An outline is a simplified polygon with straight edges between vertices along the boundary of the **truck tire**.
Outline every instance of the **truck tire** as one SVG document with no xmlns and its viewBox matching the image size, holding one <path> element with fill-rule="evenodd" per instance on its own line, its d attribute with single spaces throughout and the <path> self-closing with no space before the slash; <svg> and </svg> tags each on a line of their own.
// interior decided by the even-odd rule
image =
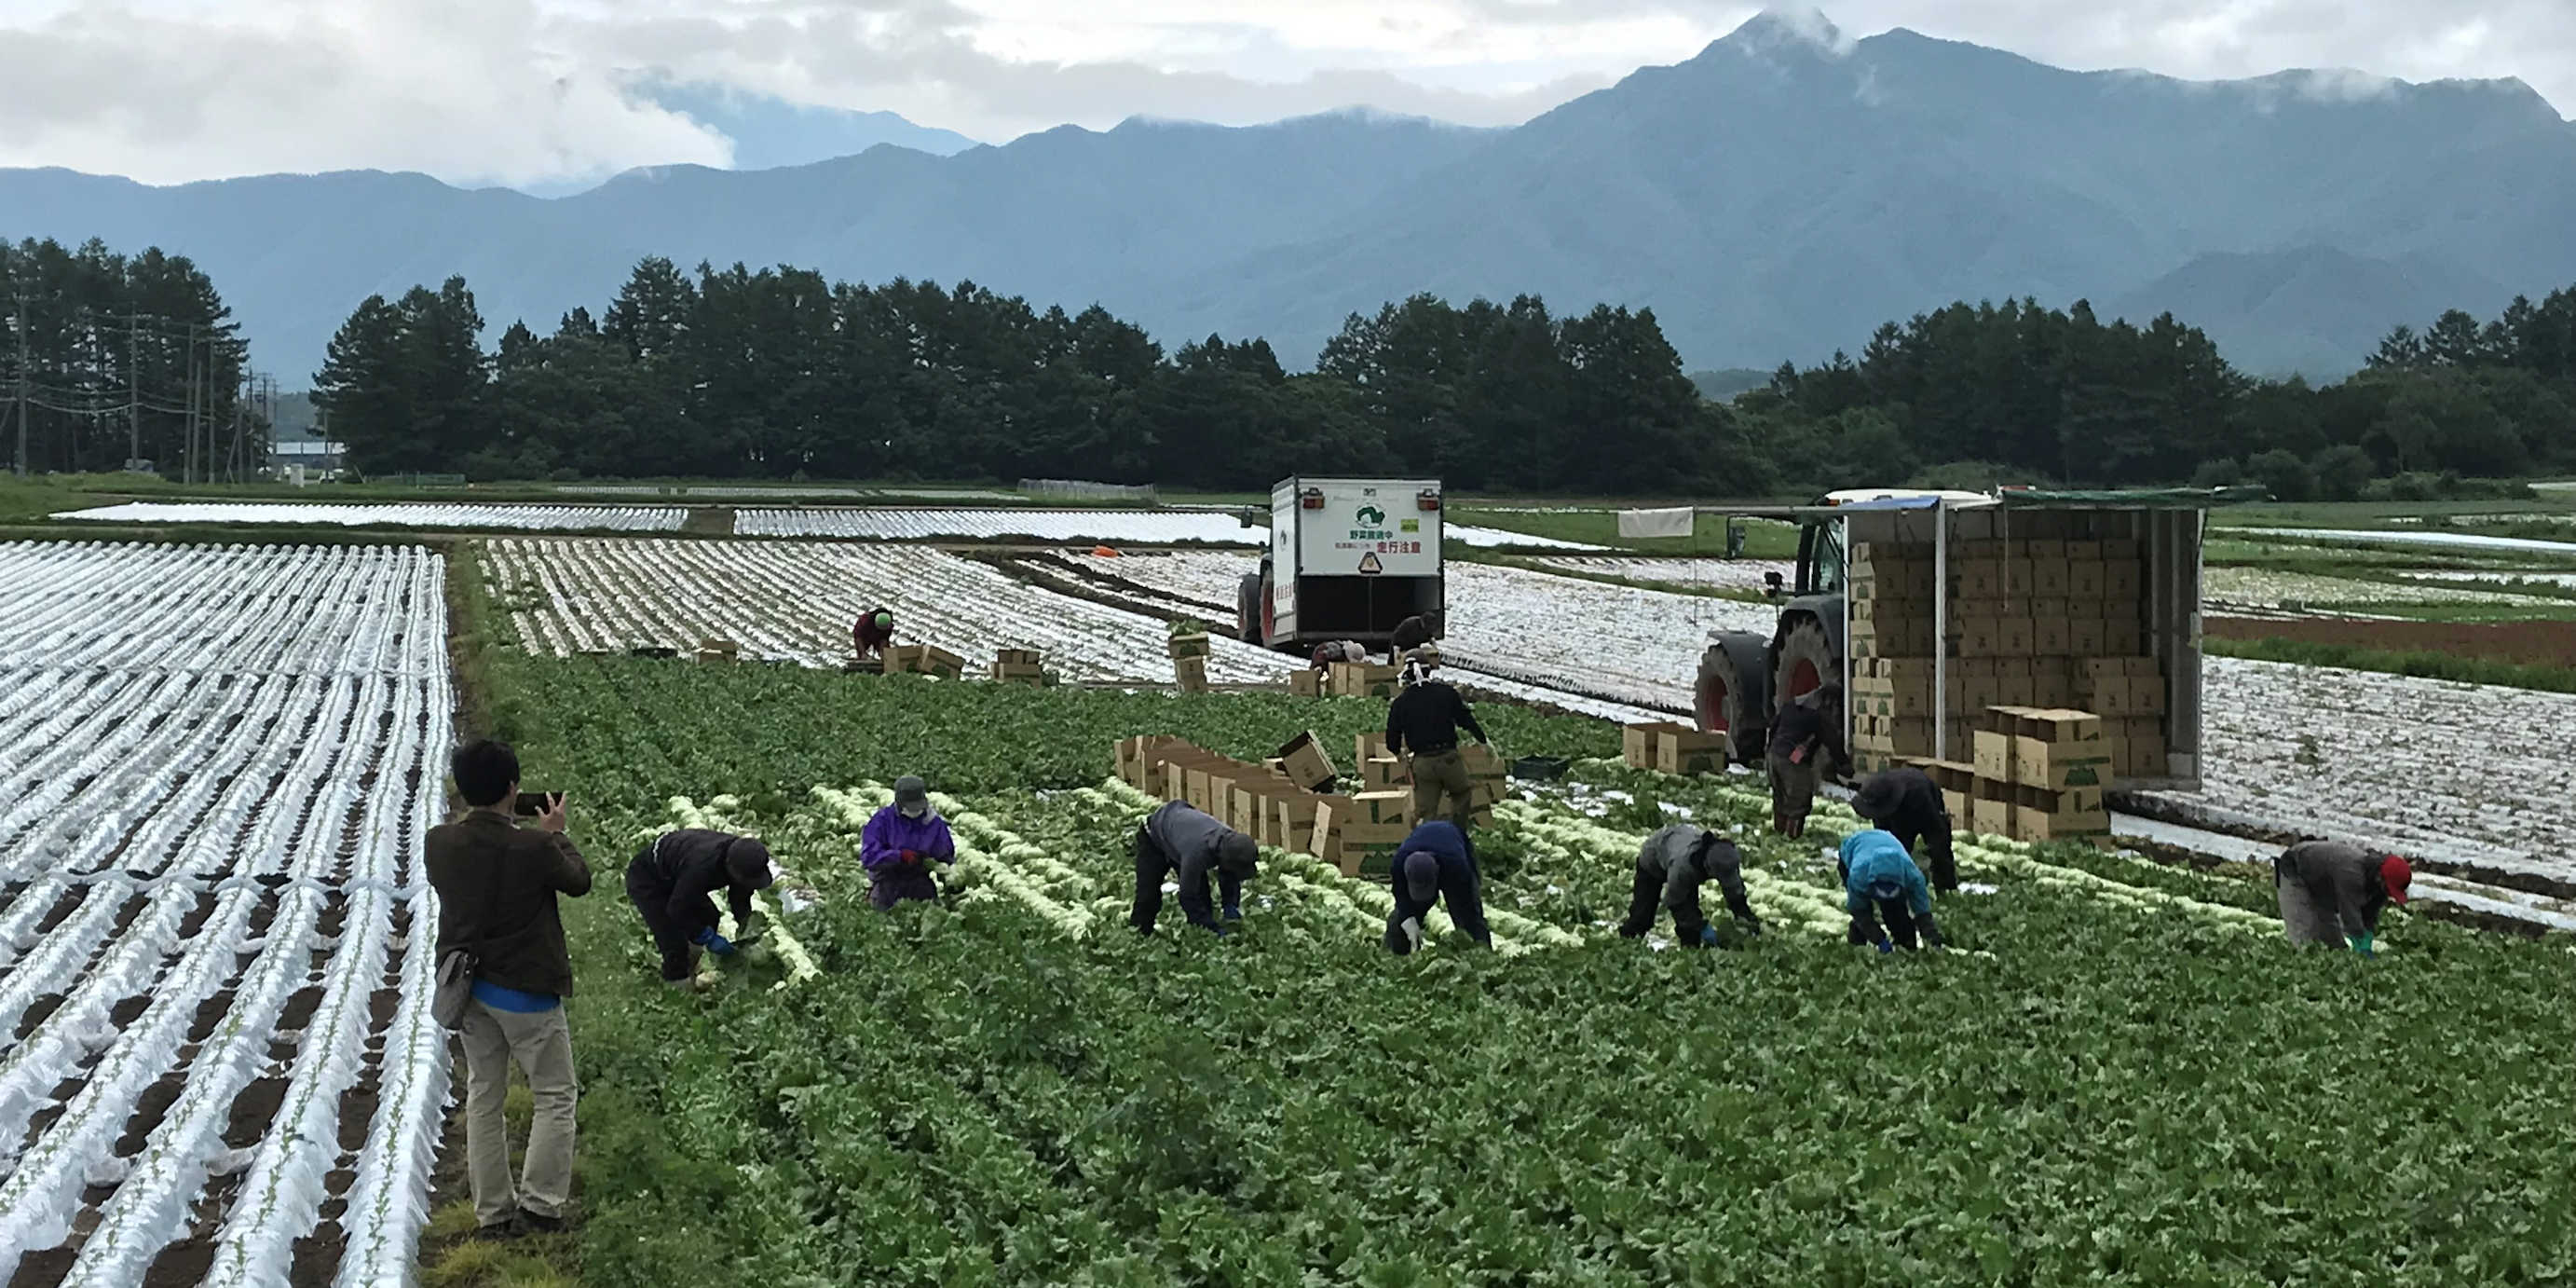
<svg viewBox="0 0 2576 1288">
<path fill-rule="evenodd" d="M 1842 661 L 1836 654 L 1821 623 L 1811 617 L 1804 617 L 1788 628 L 1781 638 L 1773 686 L 1773 711 L 1785 709 L 1793 700 L 1828 683 L 1839 685 L 1842 681 Z"/>
<path fill-rule="evenodd" d="M 1266 598 L 1261 573 L 1249 573 L 1240 580 L 1238 590 L 1238 637 L 1246 643 L 1265 644 L 1263 610 Z"/>
<path fill-rule="evenodd" d="M 1704 653 L 1695 688 L 1695 712 L 1701 732 L 1743 735 L 1758 741 L 1766 725 L 1758 709 L 1747 699 L 1759 689 L 1738 673 L 1736 665 L 1723 647 L 1713 644 Z M 1739 758 L 1746 754 L 1740 737 L 1735 751 Z"/>
</svg>

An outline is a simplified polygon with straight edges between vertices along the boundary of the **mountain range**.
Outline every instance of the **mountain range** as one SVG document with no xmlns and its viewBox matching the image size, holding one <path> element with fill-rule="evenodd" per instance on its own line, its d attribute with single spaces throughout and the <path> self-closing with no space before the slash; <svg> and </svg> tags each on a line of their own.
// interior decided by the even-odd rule
<svg viewBox="0 0 2576 1288">
<path fill-rule="evenodd" d="M 1815 15 L 1765 13 L 1678 66 L 1648 68 L 1513 129 L 1476 129 L 1357 110 L 1245 128 L 1134 120 L 1104 132 L 1068 127 L 939 156 L 948 139 L 918 138 L 816 163 L 764 169 L 653 168 L 555 199 L 379 172 L 268 176 L 163 187 L 57 169 L 0 171 L 0 234 L 161 246 L 206 268 L 242 320 L 257 362 L 297 385 L 360 298 L 465 274 L 495 332 L 517 317 L 542 330 L 573 305 L 603 306 L 639 257 L 799 265 L 853 280 L 966 279 L 1040 304 L 1103 304 L 1173 344 L 1212 333 L 1267 336 L 1291 363 L 1310 359 L 1346 316 L 1422 290 L 1460 299 L 1539 292 L 1561 311 L 1610 302 L 1652 307 L 1691 366 L 1763 368 L 1859 348 L 1879 324 L 1953 301 L 2025 296 L 2143 319 L 2165 309 L 2210 330 L 2240 368 L 2330 376 L 2352 369 L 2390 326 L 2576 283 L 2576 127 L 2519 80 L 2400 83 L 2343 72 L 2297 71 L 2227 83 L 2056 69 L 2013 54 L 1899 30 L 1852 42 Z"/>
</svg>

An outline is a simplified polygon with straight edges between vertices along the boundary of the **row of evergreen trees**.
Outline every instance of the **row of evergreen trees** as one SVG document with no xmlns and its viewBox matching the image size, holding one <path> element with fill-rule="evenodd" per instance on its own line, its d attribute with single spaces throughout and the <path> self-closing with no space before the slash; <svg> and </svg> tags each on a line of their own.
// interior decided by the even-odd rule
<svg viewBox="0 0 2576 1288">
<path fill-rule="evenodd" d="M 1096 306 L 1074 316 L 964 283 L 837 284 L 807 269 L 696 269 L 648 258 L 599 316 L 577 308 L 544 337 L 514 323 L 487 355 L 472 294 L 461 279 L 362 304 L 336 337 L 315 393 L 361 468 L 523 478 L 561 474 L 966 479 L 1067 476 L 1217 488 L 1257 488 L 1289 472 L 1421 472 L 1489 491 L 1766 494 L 1921 479 L 2131 484 L 2257 481 L 2288 497 L 2351 495 L 2390 475 L 2502 476 L 2576 468 L 2576 289 L 2518 303 L 2493 324 L 2448 314 L 2422 336 L 2400 327 L 2365 371 L 2326 387 L 2245 377 L 2202 332 L 2165 315 L 2141 326 L 2026 300 L 1949 307 L 1881 328 L 1858 357 L 1779 369 L 1767 385 L 1722 404 L 1701 399 L 1650 311 L 1607 307 L 1560 318 L 1534 297 L 1457 306 L 1422 295 L 1349 319 L 1306 374 L 1291 375 L 1265 341 L 1209 337 L 1167 353 L 1141 329 Z"/>
<path fill-rule="evenodd" d="M 189 260 L 152 248 L 128 259 L 94 238 L 73 250 L 51 240 L 0 243 L 0 459 L 15 465 L 24 407 L 25 468 L 31 472 L 115 470 L 134 453 L 177 473 L 186 468 L 193 424 L 200 472 L 211 456 L 218 471 L 229 452 L 247 346 L 210 279 Z"/>
</svg>

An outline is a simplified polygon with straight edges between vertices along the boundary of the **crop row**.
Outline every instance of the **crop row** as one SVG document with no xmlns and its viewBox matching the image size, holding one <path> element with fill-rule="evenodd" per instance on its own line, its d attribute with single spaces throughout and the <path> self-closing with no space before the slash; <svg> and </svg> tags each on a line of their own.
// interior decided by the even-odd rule
<svg viewBox="0 0 2576 1288">
<path fill-rule="evenodd" d="M 220 503 L 194 502 L 133 502 L 56 514 L 57 519 L 142 524 L 250 524 L 392 528 L 426 531 L 497 529 L 554 530 L 677 531 L 686 521 L 687 509 L 673 506 L 509 505 L 445 503 L 402 503 L 380 504 L 260 502 Z"/>
<path fill-rule="evenodd" d="M 423 550 L 101 547 L 67 544 L 0 546 L 0 565 L 19 578 L 0 630 L 0 774 L 21 785 L 0 816 L 0 1261 L 29 1283 L 128 1284 L 196 1265 L 210 1284 L 266 1285 L 323 1276 L 349 1285 L 399 1281 L 409 1270 L 448 1083 L 445 1036 L 427 1015 L 436 907 L 416 865 L 423 832 L 437 821 L 452 702 L 445 669 L 441 561 Z"/>
</svg>

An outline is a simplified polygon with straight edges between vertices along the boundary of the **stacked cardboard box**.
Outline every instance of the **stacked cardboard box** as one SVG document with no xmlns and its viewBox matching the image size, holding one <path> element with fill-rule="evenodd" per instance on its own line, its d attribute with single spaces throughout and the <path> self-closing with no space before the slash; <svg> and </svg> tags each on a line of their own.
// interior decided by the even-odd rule
<svg viewBox="0 0 2576 1288">
<path fill-rule="evenodd" d="M 1723 774 L 1731 757 L 1731 744 L 1728 735 L 1703 732 L 1689 726 L 1671 722 L 1652 722 L 1627 725 L 1623 731 L 1624 762 L 1635 768 L 1680 775 Z"/>
<path fill-rule="evenodd" d="M 1326 674 L 1309 668 L 1289 673 L 1287 683 L 1289 692 L 1294 696 L 1319 697 L 1324 695 Z"/>
<path fill-rule="evenodd" d="M 1975 831 L 2029 841 L 2108 838 L 2111 823 L 2102 797 L 2114 768 L 2100 717 L 2084 711 L 1997 706 L 1984 713 L 1983 725 L 1974 735 L 1972 819 Z"/>
<path fill-rule="evenodd" d="M 963 678 L 964 658 L 932 645 L 896 645 L 884 650 L 883 670 L 885 674 L 924 674 L 951 680 Z"/>
<path fill-rule="evenodd" d="M 1335 864 L 1347 875 L 1357 875 L 1364 856 L 1401 842 L 1413 827 L 1411 792 L 1399 783 L 1349 796 L 1331 791 L 1337 781 L 1318 741 L 1310 732 L 1292 740 L 1277 757 L 1257 765 L 1222 756 L 1170 735 L 1122 739 L 1114 749 L 1119 777 L 1141 791 L 1191 804 L 1266 845 L 1309 853 Z M 1481 748 L 1472 748 L 1467 756 L 1479 823 L 1490 821 L 1490 808 L 1506 791 L 1501 764 Z M 1385 757 L 1382 736 L 1362 735 L 1356 746 L 1364 765 Z"/>
<path fill-rule="evenodd" d="M 1203 631 L 1169 635 L 1167 642 L 1168 655 L 1174 663 L 1176 684 L 1183 693 L 1201 693 L 1207 690 L 1206 666 L 1213 647 L 1208 636 Z"/>
<path fill-rule="evenodd" d="M 2044 515 L 2017 519 L 2011 539 L 1961 539 L 1949 543 L 1945 639 L 1932 640 L 1934 548 L 1929 542 L 1855 543 L 1851 553 L 1849 593 L 1853 752 L 1863 773 L 1909 757 L 1972 758 L 1971 733 L 1987 708 L 2084 709 L 2102 716 L 2118 774 L 2163 773 L 2165 684 L 2143 645 L 2140 553 L 2134 540 L 2084 537 L 2082 516 Z M 1948 745 L 1934 747 L 1936 714 L 1947 719 Z M 1936 694 L 1935 653 L 1944 660 Z"/>
<path fill-rule="evenodd" d="M 997 682 L 1031 685 L 1043 685 L 1046 681 L 1041 652 L 1037 650 L 1008 648 L 997 650 L 990 677 Z"/>
<path fill-rule="evenodd" d="M 1391 699 L 1397 694 L 1400 671 L 1396 666 L 1364 663 L 1332 663 L 1329 674 L 1329 692 L 1334 696 Z"/>
<path fill-rule="evenodd" d="M 695 652 L 696 660 L 702 662 L 729 662 L 738 660 L 739 648 L 735 641 L 717 638 L 709 638 L 701 641 Z"/>
</svg>

